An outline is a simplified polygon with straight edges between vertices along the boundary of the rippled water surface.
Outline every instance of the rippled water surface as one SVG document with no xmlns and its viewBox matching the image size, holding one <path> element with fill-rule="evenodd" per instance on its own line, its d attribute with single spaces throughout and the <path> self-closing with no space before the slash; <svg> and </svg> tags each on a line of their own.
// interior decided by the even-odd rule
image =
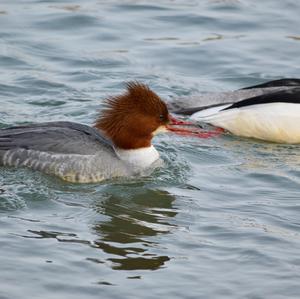
<svg viewBox="0 0 300 299">
<path fill-rule="evenodd" d="M 164 168 L 158 170 L 150 176 L 133 180 L 118 180 L 97 184 L 82 185 L 65 183 L 55 178 L 23 169 L 0 168 L 0 299 L 37 298 L 235 298 L 300 298 L 300 197 L 300 146 L 276 145 L 228 136 L 203 140 L 162 135 L 154 141 L 166 163 Z M 224 0 L 98 1 L 69 1 L 1 0 L 0 8 L 0 127 L 30 122 L 57 120 L 67 120 L 91 124 L 105 96 L 122 92 L 125 81 L 138 80 L 148 84 L 167 101 L 173 98 L 198 94 L 208 91 L 224 91 L 283 77 L 299 77 L 300 23 L 300 2 L 295 0 L 279 1 Z"/>
</svg>

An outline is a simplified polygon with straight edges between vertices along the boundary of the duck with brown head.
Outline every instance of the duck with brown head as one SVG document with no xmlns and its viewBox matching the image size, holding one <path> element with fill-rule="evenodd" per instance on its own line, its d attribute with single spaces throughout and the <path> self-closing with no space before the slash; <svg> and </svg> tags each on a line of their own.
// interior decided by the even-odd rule
<svg viewBox="0 0 300 299">
<path fill-rule="evenodd" d="M 166 131 L 166 127 L 170 122 L 168 110 L 166 105 L 157 94 L 150 90 L 148 86 L 137 82 L 127 83 L 127 92 L 122 95 L 109 98 L 105 101 L 106 107 L 102 112 L 95 125 L 96 128 L 103 131 L 107 137 L 111 139 L 116 147 L 126 150 L 150 147 L 153 136 L 160 131 Z"/>
<path fill-rule="evenodd" d="M 13 127 L 0 130 L 0 165 L 19 167 L 27 167 L 60 177 L 70 182 L 97 182 L 114 177 L 129 176 L 136 174 L 142 174 L 144 170 L 152 167 L 159 158 L 159 154 L 151 143 L 153 136 L 159 132 L 170 131 L 173 124 L 178 123 L 170 116 L 166 105 L 157 94 L 144 84 L 134 82 L 127 84 L 127 91 L 122 95 L 111 97 L 105 100 L 105 106 L 96 122 L 94 127 L 71 122 L 54 122 L 35 124 L 18 127 Z M 171 130 L 176 131 L 175 127 Z"/>
</svg>

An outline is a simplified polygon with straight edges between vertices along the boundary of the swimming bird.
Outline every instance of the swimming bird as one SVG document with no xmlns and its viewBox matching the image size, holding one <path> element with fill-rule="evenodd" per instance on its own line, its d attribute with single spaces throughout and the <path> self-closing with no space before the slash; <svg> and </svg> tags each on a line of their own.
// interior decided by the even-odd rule
<svg viewBox="0 0 300 299">
<path fill-rule="evenodd" d="M 175 113 L 190 116 L 190 119 L 199 123 L 207 123 L 225 130 L 237 136 L 256 138 L 262 140 L 280 143 L 300 143 L 300 79 L 280 79 L 249 87 L 239 90 L 230 92 L 206 94 L 198 97 L 193 97 L 186 101 L 178 101 L 171 104 Z"/>
<path fill-rule="evenodd" d="M 167 131 L 174 125 L 182 123 L 171 117 L 164 101 L 146 85 L 136 82 L 127 83 L 127 91 L 122 95 L 110 97 L 105 100 L 105 107 L 101 112 L 93 127 L 86 125 L 67 121 L 49 122 L 0 129 L 0 166 L 26 167 L 59 177 L 67 181 L 84 183 L 97 182 L 116 177 L 127 177 L 146 174 L 154 168 L 161 165 L 159 153 L 151 143 L 152 138 L 158 133 Z M 172 130 L 176 132 L 174 126 Z"/>
</svg>

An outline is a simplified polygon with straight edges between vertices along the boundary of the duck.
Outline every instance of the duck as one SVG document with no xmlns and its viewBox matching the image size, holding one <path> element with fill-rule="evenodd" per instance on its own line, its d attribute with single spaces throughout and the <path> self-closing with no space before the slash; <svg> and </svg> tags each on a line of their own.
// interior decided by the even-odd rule
<svg viewBox="0 0 300 299">
<path fill-rule="evenodd" d="M 0 166 L 17 168 L 24 167 L 58 177 L 66 181 L 76 183 L 94 183 L 118 177 L 129 177 L 141 175 L 147 175 L 162 164 L 159 153 L 152 144 L 152 138 L 159 133 L 169 132 L 176 132 L 176 125 L 184 124 L 184 122 L 176 119 L 170 115 L 166 104 L 160 97 L 145 84 L 137 82 L 128 82 L 126 86 L 126 90 L 123 94 L 109 97 L 104 100 L 104 107 L 101 111 L 93 126 L 67 121 L 61 121 L 29 124 L 4 128 L 0 130 Z M 178 134 L 182 133 L 178 127 Z"/>
<path fill-rule="evenodd" d="M 269 81 L 264 83 L 247 87 L 239 90 L 220 93 L 210 93 L 192 97 L 188 99 L 174 101 L 170 103 L 170 109 L 176 114 L 188 117 L 190 121 L 199 124 L 207 124 L 212 125 L 215 129 L 211 132 L 227 132 L 242 137 L 253 138 L 269 142 L 295 144 L 300 143 L 300 79 L 294 78 L 288 78 Z"/>
</svg>

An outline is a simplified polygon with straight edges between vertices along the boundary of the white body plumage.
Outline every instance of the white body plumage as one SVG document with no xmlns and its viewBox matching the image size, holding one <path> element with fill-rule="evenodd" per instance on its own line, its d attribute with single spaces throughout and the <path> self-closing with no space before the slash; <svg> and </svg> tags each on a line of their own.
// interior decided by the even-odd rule
<svg viewBox="0 0 300 299">
<path fill-rule="evenodd" d="M 246 137 L 251 137 L 263 140 L 282 143 L 300 143 L 300 104 L 294 103 L 275 102 L 273 103 L 261 104 L 245 106 L 237 108 L 232 108 L 225 110 L 231 105 L 223 105 L 207 109 L 194 113 L 191 117 L 194 121 L 208 123 L 223 128 L 235 135 Z"/>
</svg>

